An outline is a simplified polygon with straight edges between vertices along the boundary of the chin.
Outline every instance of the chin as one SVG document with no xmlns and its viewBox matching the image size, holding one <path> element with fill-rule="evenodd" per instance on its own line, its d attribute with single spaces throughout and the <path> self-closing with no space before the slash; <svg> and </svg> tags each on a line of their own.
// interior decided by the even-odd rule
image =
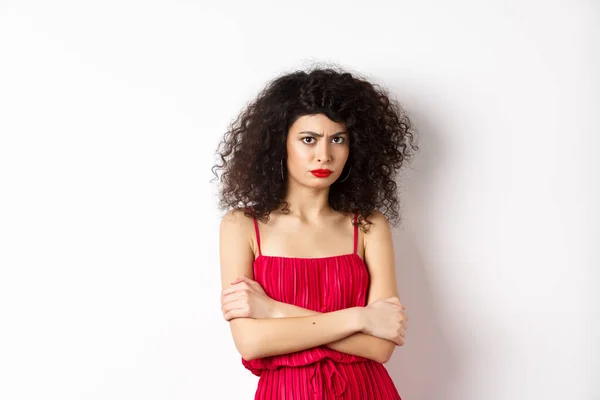
<svg viewBox="0 0 600 400">
<path fill-rule="evenodd" d="M 330 187 L 333 182 L 335 182 L 335 180 L 330 177 L 328 178 L 319 178 L 319 182 L 311 182 L 307 184 L 307 186 L 315 188 L 325 188 Z"/>
</svg>

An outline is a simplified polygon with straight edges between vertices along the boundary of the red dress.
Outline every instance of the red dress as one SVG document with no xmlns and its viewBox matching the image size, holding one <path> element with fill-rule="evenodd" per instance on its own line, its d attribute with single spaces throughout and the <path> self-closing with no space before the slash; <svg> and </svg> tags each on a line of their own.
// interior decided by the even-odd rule
<svg viewBox="0 0 600 400">
<path fill-rule="evenodd" d="M 369 359 L 336 351 L 323 345 L 292 353 L 266 357 L 249 361 L 242 358 L 243 365 L 260 378 L 254 400 L 304 400 L 319 399 L 346 400 L 387 399 L 401 400 L 393 382 L 383 364 Z M 268 296 L 276 300 L 323 313 L 358 306 L 366 306 L 369 275 L 365 264 L 357 252 L 358 227 L 354 226 L 354 250 L 352 254 L 315 258 L 302 258 L 262 255 L 260 249 L 260 238 L 257 221 L 254 219 L 259 255 L 253 263 L 254 278 L 263 288 Z"/>
</svg>

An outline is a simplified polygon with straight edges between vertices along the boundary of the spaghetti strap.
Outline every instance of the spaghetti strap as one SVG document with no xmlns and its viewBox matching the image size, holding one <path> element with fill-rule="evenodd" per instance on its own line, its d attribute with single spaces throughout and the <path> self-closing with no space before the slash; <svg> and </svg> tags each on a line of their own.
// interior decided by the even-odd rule
<svg viewBox="0 0 600 400">
<path fill-rule="evenodd" d="M 261 254 L 260 238 L 258 226 L 256 218 L 254 214 L 254 210 L 252 208 L 253 220 L 255 229 L 256 239 L 258 247 L 258 252 L 260 256 Z"/>
<path fill-rule="evenodd" d="M 356 225 L 357 217 L 357 213 L 354 213 L 354 245 L 353 254 L 357 254 L 358 236 L 358 226 Z"/>
</svg>

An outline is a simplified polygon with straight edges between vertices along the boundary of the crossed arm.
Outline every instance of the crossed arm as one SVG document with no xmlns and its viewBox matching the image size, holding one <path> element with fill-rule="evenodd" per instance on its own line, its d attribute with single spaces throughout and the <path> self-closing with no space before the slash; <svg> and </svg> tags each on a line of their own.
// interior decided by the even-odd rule
<svg viewBox="0 0 600 400">
<path fill-rule="evenodd" d="M 360 332 L 357 332 L 338 340 L 323 344 L 327 347 L 337 351 L 370 359 L 383 363 L 387 362 L 391 356 L 395 348 L 396 344 L 391 341 L 383 339 Z M 312 315 L 321 313 L 286 303 L 278 303 L 276 312 L 280 313 L 281 317 L 288 317 Z M 393 296 L 383 296 L 385 297 L 392 297 Z"/>
<path fill-rule="evenodd" d="M 277 302 L 277 310 L 278 318 L 255 319 L 251 318 L 236 318 L 229 321 L 234 342 L 242 357 L 248 360 L 274 355 L 290 353 L 322 345 L 341 352 L 367 358 L 383 363 L 388 361 L 396 346 L 394 342 L 363 333 L 364 326 L 362 307 L 355 307 L 327 313 L 320 313 L 289 304 Z M 398 297 L 395 278 L 393 246 L 390 227 L 385 216 L 376 212 L 371 219 L 373 223 L 369 232 L 369 241 L 365 240 L 365 262 L 369 269 L 370 283 L 367 304 L 388 297 Z M 222 287 L 227 288 L 236 277 L 243 276 L 253 279 L 252 264 L 254 257 L 248 233 L 253 231 L 252 220 L 244 216 L 242 211 L 236 210 L 224 215 L 220 228 L 220 252 Z"/>
</svg>

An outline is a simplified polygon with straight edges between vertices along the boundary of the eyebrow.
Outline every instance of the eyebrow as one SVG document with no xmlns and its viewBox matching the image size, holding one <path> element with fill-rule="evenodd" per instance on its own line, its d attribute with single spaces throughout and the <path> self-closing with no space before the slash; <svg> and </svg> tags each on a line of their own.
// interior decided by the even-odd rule
<svg viewBox="0 0 600 400">
<path fill-rule="evenodd" d="M 313 136 L 322 137 L 325 135 L 323 134 L 310 131 L 300 131 L 302 132 L 298 132 L 298 134 L 309 134 Z M 348 135 L 348 132 L 344 131 L 340 131 L 331 135 L 331 136 L 335 136 L 344 134 Z"/>
</svg>

